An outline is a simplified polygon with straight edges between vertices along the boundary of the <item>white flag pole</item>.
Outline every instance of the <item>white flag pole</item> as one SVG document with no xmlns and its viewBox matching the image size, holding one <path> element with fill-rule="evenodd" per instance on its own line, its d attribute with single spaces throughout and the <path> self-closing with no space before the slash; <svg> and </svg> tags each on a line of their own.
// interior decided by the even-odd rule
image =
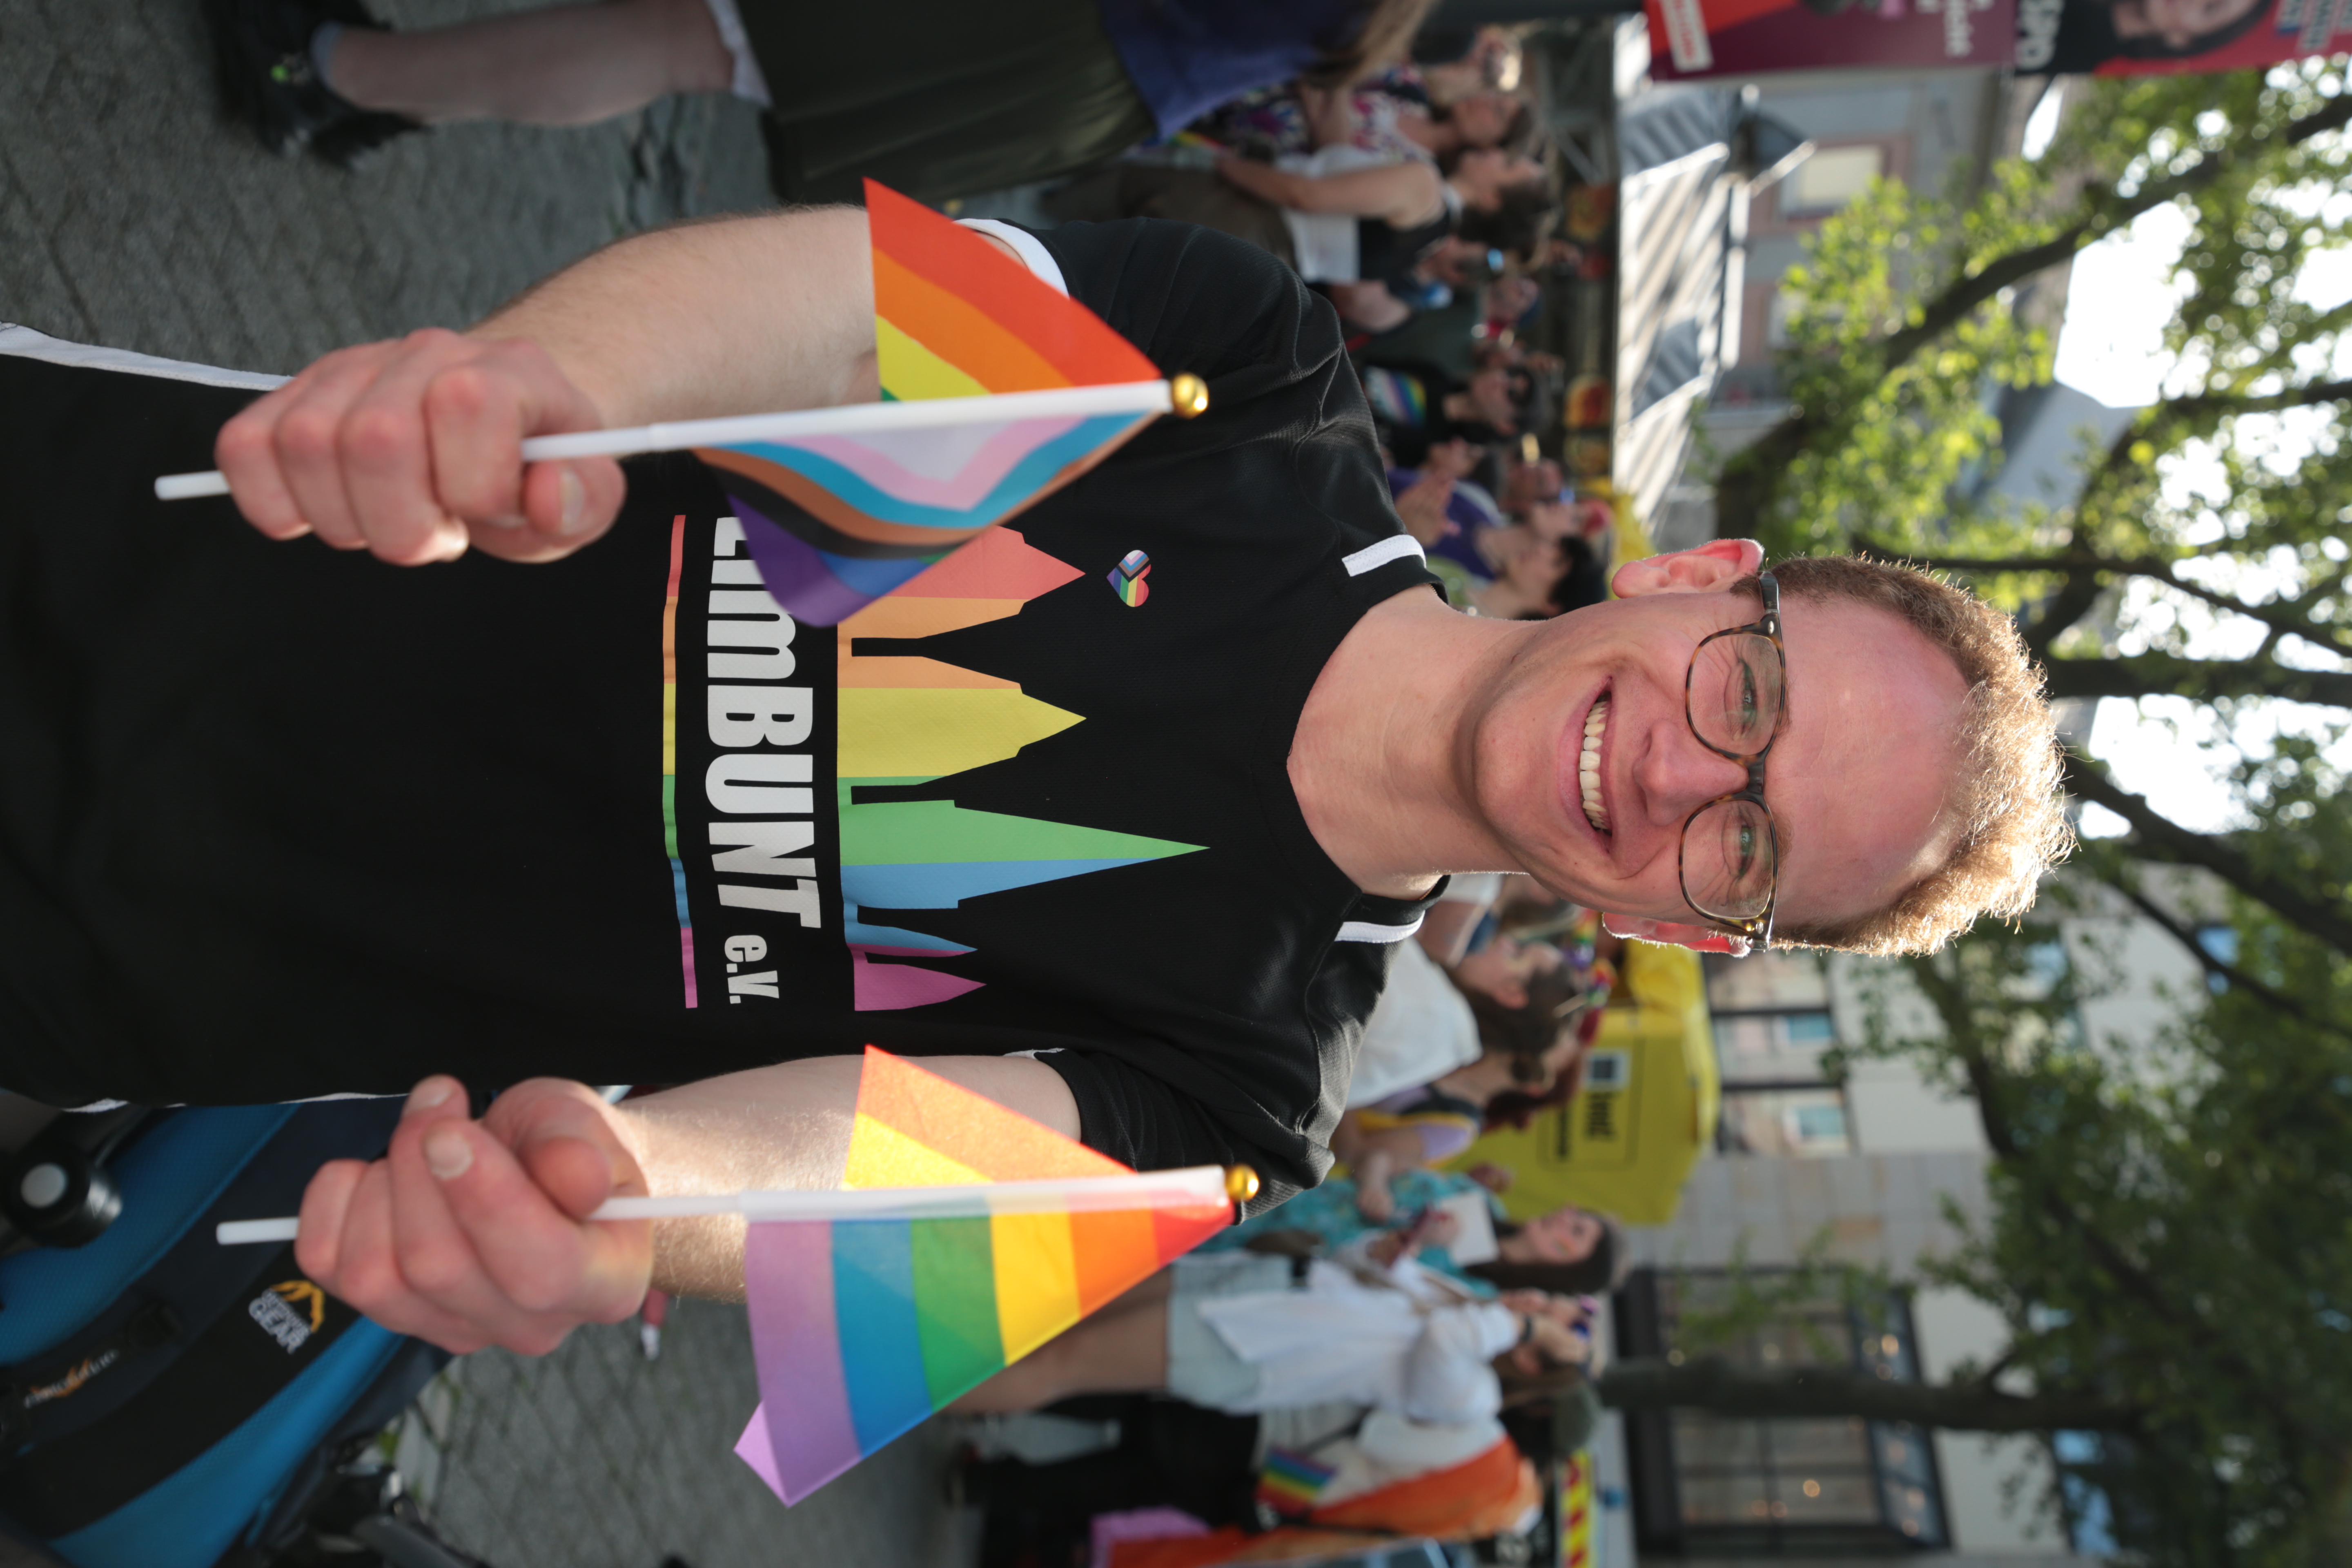
<svg viewBox="0 0 2352 1568">
<path fill-rule="evenodd" d="M 587 1217 L 593 1220 L 626 1220 L 735 1215 L 757 1221 L 956 1218 L 1056 1212 L 1100 1212 L 1246 1202 L 1258 1192 L 1258 1178 L 1249 1167 L 1207 1165 L 1166 1171 L 948 1186 L 811 1191 L 761 1191 L 611 1198 Z M 299 1234 L 296 1216 L 219 1223 L 215 1237 L 220 1245 L 291 1241 Z"/>
<path fill-rule="evenodd" d="M 520 444 L 525 462 L 645 453 L 828 435 L 853 435 L 940 428 L 1022 418 L 1077 417 L 1131 412 L 1139 414 L 1193 413 L 1205 405 L 1205 391 L 1196 378 L 1182 376 L 1174 379 L 927 400 L 853 404 L 826 408 L 671 423 L 533 437 Z M 153 482 L 158 500 L 168 500 L 229 494 L 226 479 L 217 471 L 163 476 Z"/>
</svg>

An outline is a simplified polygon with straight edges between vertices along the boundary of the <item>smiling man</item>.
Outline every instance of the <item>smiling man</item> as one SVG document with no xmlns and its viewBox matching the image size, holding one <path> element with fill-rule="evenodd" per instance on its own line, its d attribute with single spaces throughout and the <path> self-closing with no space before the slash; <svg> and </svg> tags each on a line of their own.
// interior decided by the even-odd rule
<svg viewBox="0 0 2352 1568">
<path fill-rule="evenodd" d="M 1545 624 L 1486 621 L 1446 608 L 1395 513 L 1331 310 L 1262 252 L 1203 231 L 1143 221 L 996 238 L 1173 372 L 1209 382 L 1210 413 L 1148 429 L 1113 459 L 834 632 L 795 626 L 764 594 L 723 496 L 688 458 L 522 466 L 517 443 L 539 433 L 872 397 L 874 331 L 863 214 L 835 208 L 695 226 L 623 242 L 551 281 L 478 329 L 342 351 L 286 385 L 0 331 L 1 444 L 21 487 L 0 529 L 0 1084 L 59 1106 L 417 1090 L 385 1161 L 323 1170 L 303 1206 L 302 1267 L 383 1323 L 452 1345 L 547 1349 L 576 1322 L 626 1315 L 646 1287 L 740 1290 L 740 1227 L 715 1221 L 592 1226 L 577 1220 L 610 1193 L 832 1185 L 845 1152 L 860 1047 L 879 1043 L 1139 1166 L 1246 1160 L 1277 1197 L 1317 1181 L 1387 958 L 1448 871 L 1522 869 L 1643 936 L 1724 945 L 1779 935 L 1874 951 L 1929 948 L 1983 911 L 2021 910 L 2063 837 L 2050 720 L 2006 619 L 1916 574 L 1851 562 L 1762 563 L 1756 545 L 1728 541 L 1624 567 L 1615 601 Z M 237 504 L 158 508 L 150 479 L 215 455 Z M 616 1111 L 582 1082 L 682 1083 Z M 460 1086 L 505 1090 L 478 1121 Z"/>
</svg>

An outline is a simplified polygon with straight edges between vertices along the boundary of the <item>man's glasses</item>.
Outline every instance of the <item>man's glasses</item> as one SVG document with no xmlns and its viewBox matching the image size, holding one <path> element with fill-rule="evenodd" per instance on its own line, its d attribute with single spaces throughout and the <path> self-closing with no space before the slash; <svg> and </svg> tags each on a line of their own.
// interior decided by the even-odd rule
<svg viewBox="0 0 2352 1568">
<path fill-rule="evenodd" d="M 1767 572 L 1757 578 L 1763 614 L 1758 622 L 1710 635 L 1696 649 L 1685 681 L 1685 718 L 1701 745 L 1748 768 L 1748 786 L 1701 806 L 1683 826 L 1679 853 L 1680 885 L 1687 905 L 1715 928 L 1760 946 L 1769 942 L 1776 900 L 1779 847 L 1773 818 L 1764 798 L 1764 760 L 1775 742 L 1784 713 L 1785 664 L 1777 581 Z"/>
</svg>

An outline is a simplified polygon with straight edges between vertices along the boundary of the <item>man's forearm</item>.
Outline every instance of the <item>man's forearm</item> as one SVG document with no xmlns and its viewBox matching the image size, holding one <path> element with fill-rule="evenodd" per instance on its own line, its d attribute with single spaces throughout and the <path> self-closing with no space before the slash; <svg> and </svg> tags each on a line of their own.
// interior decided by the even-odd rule
<svg viewBox="0 0 2352 1568">
<path fill-rule="evenodd" d="M 628 1140 L 656 1195 L 758 1190 L 829 1190 L 840 1187 L 853 1128 L 861 1058 L 834 1057 L 793 1061 L 691 1084 L 622 1106 Z M 743 1220 L 724 1216 L 658 1222 L 655 1228 L 654 1285 L 679 1294 L 740 1300 L 743 1290 Z M 922 1067 L 1075 1139 L 1080 1130 L 1076 1104 L 1059 1073 L 1026 1058 L 958 1057 L 922 1059 Z"/>
<path fill-rule="evenodd" d="M 873 298 L 866 216 L 856 207 L 831 207 L 688 225 L 622 240 L 557 274 L 472 329 L 477 337 L 530 339 L 544 348 L 613 426 L 833 405 L 876 397 Z"/>
</svg>

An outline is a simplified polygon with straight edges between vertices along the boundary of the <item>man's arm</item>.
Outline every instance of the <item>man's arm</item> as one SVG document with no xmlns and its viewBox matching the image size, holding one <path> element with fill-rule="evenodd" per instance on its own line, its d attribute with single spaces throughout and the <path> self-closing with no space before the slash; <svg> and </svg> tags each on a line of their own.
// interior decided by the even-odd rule
<svg viewBox="0 0 2352 1568">
<path fill-rule="evenodd" d="M 515 1086 L 477 1123 L 456 1080 L 437 1076 L 419 1085 L 383 1161 L 331 1163 L 313 1180 L 303 1202 L 297 1259 L 308 1276 L 381 1324 L 463 1353 L 491 1344 L 543 1354 L 583 1321 L 616 1321 L 636 1310 L 649 1281 L 686 1293 L 740 1297 L 744 1225 L 735 1218 L 589 1224 L 583 1217 L 613 1194 L 835 1188 L 849 1150 L 860 1059 L 843 1056 L 793 1062 L 711 1079 L 614 1109 L 580 1085 L 543 1079 Z M 1079 1131 L 1076 1107 L 1060 1075 L 1027 1058 L 926 1058 L 926 1068 L 1075 1138 Z"/>
<path fill-rule="evenodd" d="M 633 1123 L 656 1193 L 837 1188 L 846 1161 L 862 1058 L 835 1057 L 802 1060 L 704 1080 L 622 1105 L 621 1114 Z M 730 1217 L 662 1222 L 654 1228 L 653 1283 L 675 1293 L 730 1299 L 741 1297 L 744 1221 Z M 921 1067 L 1076 1140 L 1081 1131 L 1076 1103 L 1061 1075 L 1029 1057 L 922 1058 Z"/>
<path fill-rule="evenodd" d="M 1219 160 L 1215 170 L 1227 180 L 1265 199 L 1302 212 L 1382 217 L 1408 225 L 1434 210 L 1441 201 L 1440 180 L 1431 167 L 1414 161 L 1318 176 L 1288 172 L 1246 159 L 1229 157 Z"/>
<path fill-rule="evenodd" d="M 328 355 L 224 426 L 215 456 L 246 517 L 273 539 L 316 531 L 325 542 L 406 564 L 452 558 L 471 544 L 509 560 L 552 560 L 591 542 L 609 527 L 625 494 L 618 463 L 604 458 L 523 467 L 519 444 L 529 437 L 617 426 L 837 404 L 877 395 L 870 267 L 866 215 L 856 208 L 827 208 L 680 226 L 618 242 L 547 280 L 464 335 L 435 329 Z"/>
</svg>

